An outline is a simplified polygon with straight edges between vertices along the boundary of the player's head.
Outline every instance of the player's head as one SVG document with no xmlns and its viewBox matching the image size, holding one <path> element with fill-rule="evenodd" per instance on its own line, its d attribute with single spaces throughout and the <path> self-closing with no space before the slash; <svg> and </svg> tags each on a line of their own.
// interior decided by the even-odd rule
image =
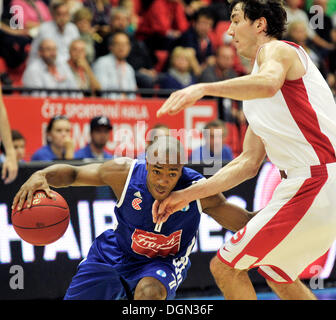
<svg viewBox="0 0 336 320">
<path fill-rule="evenodd" d="M 147 182 L 147 186 L 149 191 L 155 199 L 162 200 L 166 198 L 174 188 L 182 174 L 183 165 L 185 162 L 184 152 L 183 147 L 179 140 L 171 136 L 159 136 L 147 150 L 146 155 Z"/>
<path fill-rule="evenodd" d="M 231 15 L 231 25 L 227 33 L 233 37 L 233 43 L 236 47 L 239 54 L 250 59 L 255 57 L 256 52 L 260 44 L 260 40 L 268 38 L 269 40 L 276 39 L 281 39 L 286 27 L 286 22 L 287 16 L 282 0 L 233 0 L 230 5 Z"/>
</svg>

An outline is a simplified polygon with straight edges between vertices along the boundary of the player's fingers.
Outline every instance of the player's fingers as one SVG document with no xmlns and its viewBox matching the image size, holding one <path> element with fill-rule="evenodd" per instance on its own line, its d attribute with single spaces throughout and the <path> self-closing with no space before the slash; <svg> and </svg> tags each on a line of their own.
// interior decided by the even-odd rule
<svg viewBox="0 0 336 320">
<path fill-rule="evenodd" d="M 48 187 L 50 186 L 47 187 L 43 189 L 49 198 L 52 198 L 53 196 L 52 190 Z"/>
<path fill-rule="evenodd" d="M 2 180 L 4 180 L 6 176 L 7 172 L 7 165 L 6 167 L 5 162 L 2 167 L 1 176 Z"/>
<path fill-rule="evenodd" d="M 155 200 L 152 206 L 152 215 L 153 223 L 156 223 L 157 221 L 158 212 L 159 202 L 156 200 Z"/>
<path fill-rule="evenodd" d="M 161 107 L 157 112 L 157 117 L 159 117 L 169 112 L 170 109 L 178 103 L 178 94 L 179 93 L 175 92 L 170 95 L 170 96 Z"/>
<path fill-rule="evenodd" d="M 17 210 L 21 210 L 21 208 L 22 208 L 25 201 L 26 200 L 27 192 L 26 190 L 23 190 L 20 195 L 18 201 Z"/>
<path fill-rule="evenodd" d="M 19 200 L 21 193 L 21 191 L 18 191 L 13 200 L 12 207 L 13 210 L 16 206 Z"/>
<path fill-rule="evenodd" d="M 30 189 L 27 195 L 27 203 L 26 201 L 27 205 L 27 208 L 30 208 L 32 203 L 33 195 L 33 193 Z"/>
</svg>

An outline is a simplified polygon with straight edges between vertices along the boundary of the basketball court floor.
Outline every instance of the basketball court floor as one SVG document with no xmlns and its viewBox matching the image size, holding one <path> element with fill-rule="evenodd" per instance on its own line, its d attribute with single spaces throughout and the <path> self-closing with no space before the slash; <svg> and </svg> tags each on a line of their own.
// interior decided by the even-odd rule
<svg viewBox="0 0 336 320">
<path fill-rule="evenodd" d="M 319 300 L 336 300 L 336 287 L 332 287 L 334 288 L 328 288 L 316 290 L 313 290 L 314 293 Z M 185 298 L 179 298 L 176 300 L 224 300 L 223 296 L 215 295 L 217 296 L 197 296 Z M 259 292 L 261 293 L 257 293 L 257 296 L 258 300 L 279 300 L 277 296 L 274 293 L 270 292 Z"/>
</svg>

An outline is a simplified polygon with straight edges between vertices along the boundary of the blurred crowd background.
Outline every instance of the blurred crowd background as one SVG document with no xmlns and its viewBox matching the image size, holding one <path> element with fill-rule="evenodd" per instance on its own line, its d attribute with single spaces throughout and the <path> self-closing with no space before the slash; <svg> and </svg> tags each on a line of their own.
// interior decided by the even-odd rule
<svg viewBox="0 0 336 320">
<path fill-rule="evenodd" d="M 227 31 L 230 24 L 229 3 L 225 0 L 59 0 L 3 0 L 0 35 L 0 78 L 5 94 L 22 94 L 22 90 L 16 91 L 12 88 L 37 89 L 32 94 L 59 96 L 62 89 L 82 90 L 86 96 L 100 96 L 112 99 L 133 99 L 139 96 L 150 98 L 150 94 L 141 93 L 141 89 L 162 90 L 158 97 L 166 97 L 162 89 L 173 90 L 180 89 L 197 82 L 209 82 L 228 79 L 247 74 L 251 71 L 251 62 L 237 55 L 230 36 Z M 320 70 L 327 81 L 335 97 L 336 94 L 336 0 L 285 0 L 288 24 L 283 39 L 297 43 L 303 47 Z M 223 112 L 218 116 L 226 123 L 233 123 L 240 128 L 246 129 L 246 121 L 239 102 L 230 102 L 223 100 Z M 230 136 L 225 141 L 231 141 L 232 156 L 235 157 L 241 150 L 241 142 L 237 149 Z M 58 89 L 54 92 L 49 90 Z"/>
</svg>

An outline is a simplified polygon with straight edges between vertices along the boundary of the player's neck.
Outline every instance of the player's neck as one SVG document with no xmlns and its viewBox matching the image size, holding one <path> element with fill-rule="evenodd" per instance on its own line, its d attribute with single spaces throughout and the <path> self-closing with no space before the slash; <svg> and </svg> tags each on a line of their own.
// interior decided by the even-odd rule
<svg viewBox="0 0 336 320">
<path fill-rule="evenodd" d="M 278 40 L 274 37 L 262 36 L 258 38 L 256 43 L 254 53 L 252 59 L 253 61 L 256 58 L 259 51 L 262 46 L 263 46 L 267 43 Z"/>
</svg>

